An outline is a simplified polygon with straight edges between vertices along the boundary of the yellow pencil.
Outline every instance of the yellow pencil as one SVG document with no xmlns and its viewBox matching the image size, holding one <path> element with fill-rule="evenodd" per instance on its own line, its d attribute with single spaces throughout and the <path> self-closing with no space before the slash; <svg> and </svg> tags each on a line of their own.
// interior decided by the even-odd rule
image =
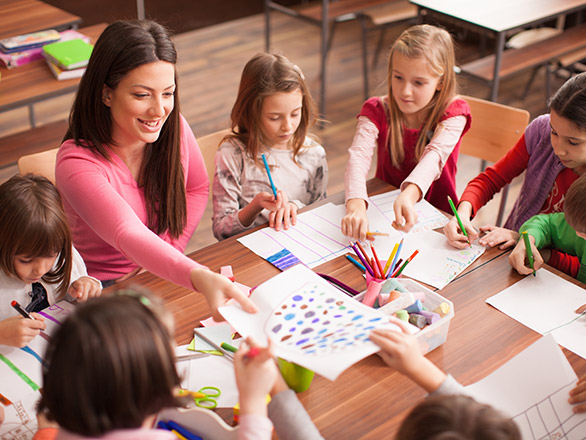
<svg viewBox="0 0 586 440">
<path fill-rule="evenodd" d="M 392 252 L 387 261 L 383 271 L 383 277 L 386 277 L 387 272 L 393 260 L 398 248 L 399 243 L 396 243 L 392 251 Z"/>
</svg>

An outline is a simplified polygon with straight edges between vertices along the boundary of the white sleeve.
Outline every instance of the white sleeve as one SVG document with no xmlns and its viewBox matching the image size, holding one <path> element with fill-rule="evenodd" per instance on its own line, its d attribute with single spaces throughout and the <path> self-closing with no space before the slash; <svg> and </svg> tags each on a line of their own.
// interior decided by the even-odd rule
<svg viewBox="0 0 586 440">
<path fill-rule="evenodd" d="M 371 166 L 373 156 L 376 148 L 379 131 L 375 124 L 367 116 L 360 116 L 358 119 L 356 130 L 352 143 L 348 151 L 349 155 L 345 175 L 345 200 L 356 198 L 368 200 L 366 185 L 366 179 Z"/>
</svg>

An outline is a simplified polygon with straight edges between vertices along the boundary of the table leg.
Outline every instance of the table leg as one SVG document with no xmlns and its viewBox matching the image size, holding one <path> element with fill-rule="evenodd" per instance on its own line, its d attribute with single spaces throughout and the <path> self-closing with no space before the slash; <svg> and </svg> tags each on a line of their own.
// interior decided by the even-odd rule
<svg viewBox="0 0 586 440">
<path fill-rule="evenodd" d="M 499 77 L 502 55 L 504 50 L 505 40 L 505 32 L 499 32 L 497 34 L 495 52 L 495 58 L 494 73 L 491 92 L 490 99 L 491 101 L 496 102 L 498 97 L 498 92 L 500 76 Z"/>
<path fill-rule="evenodd" d="M 28 107 L 29 118 L 29 122 L 31 126 L 31 128 L 35 128 L 36 127 L 36 123 L 33 104 L 29 104 Z"/>
</svg>

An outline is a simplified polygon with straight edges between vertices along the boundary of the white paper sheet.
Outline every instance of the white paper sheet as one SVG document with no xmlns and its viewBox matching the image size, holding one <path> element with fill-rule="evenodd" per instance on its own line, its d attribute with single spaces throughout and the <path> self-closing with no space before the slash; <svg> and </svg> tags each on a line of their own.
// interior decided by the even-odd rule
<svg viewBox="0 0 586 440">
<path fill-rule="evenodd" d="M 489 404 L 513 418 L 521 430 L 523 439 L 552 439 L 583 440 L 586 436 L 586 414 L 573 414 L 571 405 L 567 402 L 569 390 L 575 386 L 577 378 L 566 358 L 551 335 L 542 338 L 481 381 L 466 387 L 467 391 L 478 401 Z"/>
<path fill-rule="evenodd" d="M 328 203 L 298 216 L 297 225 L 278 232 L 271 228 L 265 228 L 237 239 L 238 241 L 255 253 L 283 270 L 294 264 L 291 254 L 304 264 L 311 268 L 352 251 L 349 245 L 349 239 L 341 233 L 341 221 L 345 213 L 345 206 Z M 377 236 L 375 242 L 376 248 L 381 258 L 389 256 L 395 243 L 407 235 L 394 229 L 391 224 L 394 219 L 393 204 L 399 193 L 398 190 L 374 196 L 369 199 L 368 215 L 370 232 L 389 233 L 388 237 Z M 423 199 L 415 205 L 419 221 L 408 235 L 443 226 L 448 220 L 442 213 Z"/>
<path fill-rule="evenodd" d="M 260 308 L 256 314 L 245 313 L 239 305 L 222 307 L 218 310 L 228 322 L 243 336 L 252 336 L 261 344 L 266 343 L 268 334 L 275 343 L 277 356 L 305 367 L 331 380 L 335 380 L 345 369 L 362 359 L 378 351 L 378 347 L 368 340 L 368 333 L 375 328 L 395 328 L 395 325 L 389 323 L 387 316 L 348 297 L 303 265 L 297 265 L 272 278 L 255 289 L 250 298 Z"/>
<path fill-rule="evenodd" d="M 543 335 L 551 332 L 557 343 L 586 359 L 586 314 L 579 315 L 575 313 L 576 309 L 586 303 L 586 289 L 569 282 L 545 269 L 537 270 L 535 277 L 530 275 L 494 296 L 487 299 L 486 302 L 526 326 Z"/>
<path fill-rule="evenodd" d="M 26 439 L 32 438 L 37 429 L 36 404 L 41 395 L 38 390 L 42 385 L 42 362 L 50 337 L 75 307 L 68 302 L 60 301 L 39 313 L 45 318 L 46 329 L 43 333 L 35 338 L 24 349 L 4 346 L 0 346 L 0 393 L 13 404 L 4 407 L 5 413 L 4 423 L 0 427 L 0 438 L 13 439 L 11 438 Z"/>
</svg>

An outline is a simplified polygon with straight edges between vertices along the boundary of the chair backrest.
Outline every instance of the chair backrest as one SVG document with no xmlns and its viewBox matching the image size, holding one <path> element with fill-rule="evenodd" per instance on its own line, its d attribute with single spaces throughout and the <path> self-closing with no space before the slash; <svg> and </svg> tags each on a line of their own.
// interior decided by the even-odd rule
<svg viewBox="0 0 586 440">
<path fill-rule="evenodd" d="M 230 133 L 230 129 L 224 129 L 198 138 L 197 141 L 203 156 L 206 168 L 210 181 L 210 186 L 213 181 L 215 167 L 214 166 L 214 158 L 221 141 L 226 135 Z M 211 196 L 211 189 L 210 194 Z"/>
<path fill-rule="evenodd" d="M 53 149 L 19 157 L 17 164 L 19 172 L 22 175 L 30 173 L 43 176 L 55 184 L 55 173 L 56 157 L 58 148 Z"/>
<path fill-rule="evenodd" d="M 511 148 L 512 148 L 523 133 L 529 121 L 529 112 L 523 109 L 516 108 L 470 96 L 462 96 L 470 105 L 472 117 L 472 124 L 470 129 L 462 139 L 460 153 L 476 157 L 489 162 L 497 162 Z"/>
</svg>

